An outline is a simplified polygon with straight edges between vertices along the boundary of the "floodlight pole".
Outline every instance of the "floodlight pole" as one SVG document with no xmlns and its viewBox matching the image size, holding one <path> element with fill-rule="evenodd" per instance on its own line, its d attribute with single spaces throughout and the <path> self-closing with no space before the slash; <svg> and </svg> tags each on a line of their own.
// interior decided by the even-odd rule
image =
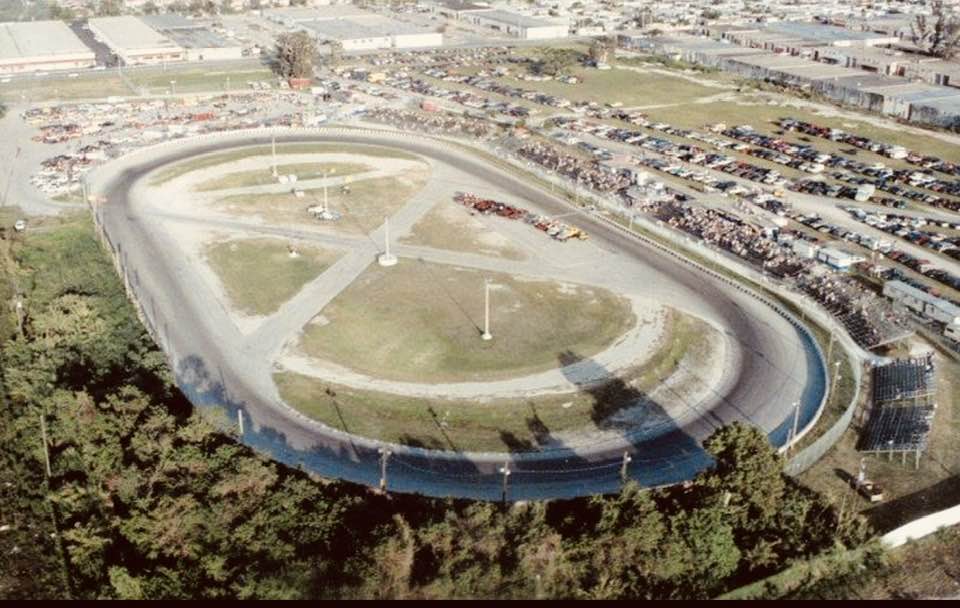
<svg viewBox="0 0 960 608">
<path fill-rule="evenodd" d="M 633 458 L 630 455 L 627 451 L 624 451 L 622 464 L 621 469 L 621 479 L 623 484 L 626 484 L 628 479 L 628 467 Z"/>
<path fill-rule="evenodd" d="M 485 281 L 485 286 L 484 290 L 485 294 L 485 303 L 484 326 L 484 331 L 481 337 L 485 341 L 492 340 L 492 335 L 490 332 L 490 295 L 489 291 L 490 285 L 489 281 Z"/>
<path fill-rule="evenodd" d="M 327 171 L 325 175 L 323 193 L 324 191 L 324 200 L 323 209 L 324 213 L 328 213 L 328 181 L 331 175 L 336 171 L 332 168 Z M 389 251 L 389 246 L 387 243 L 387 251 Z"/>
<path fill-rule="evenodd" d="M 499 472 L 503 475 L 502 496 L 502 502 L 505 504 L 507 500 L 508 488 L 508 482 L 511 471 L 509 467 L 509 461 L 506 461 L 502 467 L 500 467 Z"/>
<path fill-rule="evenodd" d="M 800 406 L 800 402 L 798 401 L 794 403 L 794 415 L 793 420 L 792 431 L 790 441 L 788 445 L 788 450 L 792 450 L 794 441 L 796 440 L 798 430 L 798 426 Z"/>
<path fill-rule="evenodd" d="M 387 485 L 387 462 L 393 451 L 382 447 L 377 449 L 380 456 L 380 478 L 379 487 L 381 491 L 386 491 Z"/>
<path fill-rule="evenodd" d="M 242 410 L 238 409 L 237 413 L 238 421 L 239 436 L 242 438 L 244 434 L 244 418 Z"/>
<path fill-rule="evenodd" d="M 378 257 L 378 262 L 380 266 L 387 267 L 393 266 L 397 264 L 397 260 L 396 256 L 390 253 L 389 218 L 386 216 L 384 226 L 385 248 L 385 252 Z"/>
</svg>

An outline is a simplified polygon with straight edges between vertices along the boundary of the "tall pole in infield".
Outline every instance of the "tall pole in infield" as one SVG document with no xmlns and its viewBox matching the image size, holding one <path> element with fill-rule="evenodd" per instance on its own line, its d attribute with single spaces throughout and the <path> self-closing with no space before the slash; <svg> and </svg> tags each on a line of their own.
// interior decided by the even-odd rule
<svg viewBox="0 0 960 608">
<path fill-rule="evenodd" d="M 384 228 L 385 244 L 385 252 L 378 257 L 378 262 L 380 266 L 387 267 L 397 265 L 397 257 L 390 253 L 389 218 L 385 218 Z"/>
</svg>

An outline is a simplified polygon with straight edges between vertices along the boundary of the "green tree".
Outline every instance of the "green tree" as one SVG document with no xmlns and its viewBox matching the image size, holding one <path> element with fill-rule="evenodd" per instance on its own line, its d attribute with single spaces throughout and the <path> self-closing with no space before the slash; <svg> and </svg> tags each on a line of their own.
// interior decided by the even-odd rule
<svg viewBox="0 0 960 608">
<path fill-rule="evenodd" d="M 315 40 L 307 32 L 299 31 L 297 32 L 281 34 L 277 39 L 277 71 L 280 76 L 288 79 L 312 77 L 313 61 L 317 52 Z"/>
</svg>

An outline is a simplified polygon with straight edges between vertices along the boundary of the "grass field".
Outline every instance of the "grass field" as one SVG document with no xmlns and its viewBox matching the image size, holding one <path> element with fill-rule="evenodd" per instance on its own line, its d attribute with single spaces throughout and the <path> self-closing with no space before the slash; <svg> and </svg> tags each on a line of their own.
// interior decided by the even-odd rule
<svg viewBox="0 0 960 608">
<path fill-rule="evenodd" d="M 267 315 L 273 313 L 285 302 L 295 295 L 305 284 L 318 276 L 339 257 L 340 253 L 313 246 L 297 244 L 298 257 L 290 258 L 288 250 L 288 242 L 284 240 L 261 238 L 224 241 L 207 246 L 205 253 L 208 263 L 220 279 L 233 306 L 239 311 L 248 315 Z"/>
<path fill-rule="evenodd" d="M 724 90 L 701 85 L 681 77 L 654 72 L 639 73 L 634 71 L 621 69 L 600 70 L 576 67 L 569 70 L 570 74 L 582 79 L 580 83 L 572 85 L 554 81 L 525 81 L 510 77 L 500 78 L 502 82 L 526 89 L 530 89 L 576 101 L 596 102 L 600 104 L 619 102 L 626 107 L 682 103 L 724 92 Z"/>
<path fill-rule="evenodd" d="M 411 230 L 410 235 L 402 239 L 401 242 L 416 245 L 421 245 L 441 249 L 489 255 L 515 260 L 521 260 L 527 257 L 521 249 L 513 245 L 507 238 L 488 228 L 481 220 L 471 216 L 467 210 L 453 201 L 439 201 Z M 496 223 L 495 218 L 490 221 Z"/>
<path fill-rule="evenodd" d="M 295 409 L 332 427 L 355 434 L 391 442 L 437 449 L 488 451 L 532 451 L 557 442 L 556 434 L 601 429 L 609 416 L 634 403 L 677 370 L 682 359 L 687 367 L 711 355 L 709 346 L 717 331 L 702 321 L 670 310 L 666 316 L 664 337 L 648 362 L 623 373 L 621 378 L 595 390 L 515 399 L 493 399 L 488 401 L 414 398 L 343 387 L 291 372 L 283 372 L 274 376 L 282 398 Z"/>
<path fill-rule="evenodd" d="M 299 180 L 305 180 L 325 177 L 332 171 L 332 176 L 339 177 L 360 173 L 372 170 L 371 166 L 357 163 L 333 162 L 312 162 L 304 163 L 277 164 L 277 170 L 280 175 L 296 175 Z M 213 191 L 243 187 L 257 186 L 276 183 L 272 169 L 256 170 L 233 172 L 208 180 L 197 185 L 194 189 L 199 192 Z"/>
<path fill-rule="evenodd" d="M 392 215 L 423 187 L 428 177 L 428 169 L 408 171 L 405 175 L 362 180 L 351 184 L 349 194 L 337 189 L 330 189 L 328 196 L 329 209 L 343 215 L 339 221 L 327 224 L 340 232 L 355 234 L 367 234 L 382 225 L 385 217 Z M 218 210 L 239 216 L 253 216 L 272 223 L 301 225 L 310 220 L 305 209 L 322 201 L 323 188 L 303 189 L 305 196 L 299 199 L 290 193 L 268 194 L 240 194 L 223 197 L 213 204 Z"/>
<path fill-rule="evenodd" d="M 47 76 L 38 78 L 19 78 L 8 83 L 0 84 L 0 100 L 12 102 L 26 101 L 31 102 L 54 100 L 70 100 L 102 98 L 113 96 L 129 97 L 134 93 L 118 76 L 105 74 L 94 77 L 72 78 Z"/>
<path fill-rule="evenodd" d="M 227 152 L 209 154 L 176 163 L 161 169 L 151 176 L 150 184 L 154 186 L 160 185 L 190 172 L 253 157 L 271 155 L 270 145 L 238 148 Z M 374 146 L 357 145 L 319 144 L 277 144 L 277 156 L 283 155 L 321 153 L 344 153 L 359 154 L 377 158 L 396 158 L 408 160 L 417 160 L 417 157 L 398 150 Z"/>
<path fill-rule="evenodd" d="M 556 367 L 566 352 L 586 358 L 604 349 L 637 322 L 628 301 L 603 290 L 543 281 L 521 280 L 505 274 L 489 274 L 403 258 L 396 268 L 388 269 L 372 266 L 322 311 L 326 324 L 315 322 L 306 327 L 300 346 L 305 353 L 377 377 L 396 380 L 426 382 L 482 380 L 517 376 Z M 491 330 L 496 338 L 488 342 L 481 341 L 485 279 L 491 280 Z"/>
<path fill-rule="evenodd" d="M 270 81 L 272 85 L 276 83 L 276 75 L 267 68 L 260 69 L 227 71 L 212 71 L 200 69 L 178 70 L 171 69 L 158 73 L 128 72 L 128 77 L 134 86 L 146 88 L 150 94 L 165 94 L 171 91 L 171 86 L 176 93 L 194 93 L 241 89 L 246 87 L 247 81 Z M 171 81 L 175 81 L 175 85 L 170 85 Z"/>
</svg>

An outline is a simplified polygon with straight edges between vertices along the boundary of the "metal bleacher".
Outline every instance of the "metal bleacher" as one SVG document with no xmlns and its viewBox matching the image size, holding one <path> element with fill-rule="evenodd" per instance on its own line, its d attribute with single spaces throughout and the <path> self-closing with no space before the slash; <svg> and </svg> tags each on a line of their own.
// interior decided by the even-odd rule
<svg viewBox="0 0 960 608">
<path fill-rule="evenodd" d="M 873 368 L 873 397 L 869 421 L 861 437 L 859 449 L 863 452 L 882 453 L 913 453 L 917 456 L 926 449 L 936 407 L 934 402 L 936 389 L 935 372 L 932 355 L 900 360 Z"/>
</svg>

